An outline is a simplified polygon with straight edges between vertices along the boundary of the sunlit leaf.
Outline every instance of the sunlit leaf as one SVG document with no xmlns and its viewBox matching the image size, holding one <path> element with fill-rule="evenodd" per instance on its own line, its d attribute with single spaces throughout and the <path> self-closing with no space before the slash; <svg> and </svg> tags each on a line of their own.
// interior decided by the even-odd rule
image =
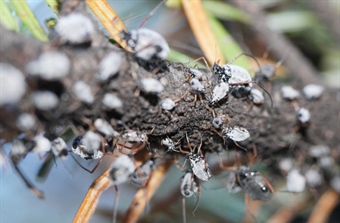
<svg viewBox="0 0 340 223">
<path fill-rule="evenodd" d="M 7 28 L 18 32 L 19 31 L 19 27 L 15 18 L 11 13 L 11 11 L 7 4 L 4 0 L 0 0 L 0 7 L 1 11 L 0 16 L 0 20 L 1 24 L 2 24 Z"/>
</svg>

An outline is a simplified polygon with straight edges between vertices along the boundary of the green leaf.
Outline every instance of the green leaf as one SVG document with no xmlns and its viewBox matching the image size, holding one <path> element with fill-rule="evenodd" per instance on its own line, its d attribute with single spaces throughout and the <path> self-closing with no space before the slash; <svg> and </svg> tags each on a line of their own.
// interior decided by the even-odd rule
<svg viewBox="0 0 340 223">
<path fill-rule="evenodd" d="M 19 27 L 17 22 L 12 14 L 10 9 L 8 5 L 4 0 L 0 0 L 0 7 L 1 11 L 0 16 L 0 20 L 1 24 L 2 24 L 7 28 L 11 30 L 17 31 L 17 32 L 19 31 Z"/>
<path fill-rule="evenodd" d="M 58 0 L 45 0 L 48 5 L 53 11 L 57 16 L 59 16 L 59 12 L 60 8 L 61 4 L 60 6 L 60 1 Z"/>
<path fill-rule="evenodd" d="M 217 19 L 213 16 L 208 14 L 209 21 L 216 36 L 218 42 L 221 47 L 222 52 L 227 61 L 231 61 L 243 53 L 242 49 L 230 34 Z M 240 57 L 233 62 L 233 63 L 242 67 L 249 71 L 251 70 L 251 65 L 248 57 L 246 56 L 240 56 Z M 215 59 L 218 60 L 218 58 Z"/>
<path fill-rule="evenodd" d="M 203 1 L 203 5 L 207 12 L 211 14 L 220 19 L 237 21 L 240 22 L 248 24 L 250 22 L 249 21 L 246 15 L 242 11 L 235 7 L 231 5 L 224 2 L 218 1 Z"/>
<path fill-rule="evenodd" d="M 27 27 L 34 37 L 42 41 L 48 41 L 47 35 L 44 32 L 35 16 L 29 7 L 26 1 L 22 0 L 18 1 L 19 0 L 10 0 L 11 4 L 19 17 L 22 23 Z"/>
</svg>

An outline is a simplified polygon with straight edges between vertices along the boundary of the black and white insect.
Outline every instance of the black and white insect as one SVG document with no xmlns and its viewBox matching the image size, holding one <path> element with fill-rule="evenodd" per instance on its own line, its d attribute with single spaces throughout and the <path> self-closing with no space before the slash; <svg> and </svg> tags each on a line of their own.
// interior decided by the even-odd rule
<svg viewBox="0 0 340 223">
<path fill-rule="evenodd" d="M 263 93 L 259 90 L 255 88 L 252 88 L 249 93 L 248 98 L 254 105 L 262 105 L 264 102 L 264 97 Z"/>
<path fill-rule="evenodd" d="M 55 156 L 61 158 L 63 161 L 67 156 L 68 154 L 67 145 L 65 141 L 65 140 L 60 137 L 56 137 L 51 143 L 51 150 Z"/>
<path fill-rule="evenodd" d="M 109 173 L 109 177 L 110 181 L 114 186 L 116 193 L 116 195 L 114 205 L 113 221 L 115 222 L 116 220 L 118 203 L 119 199 L 119 194 L 118 185 L 125 183 L 131 179 L 131 177 L 135 171 L 136 167 L 135 163 L 134 162 L 130 156 L 126 155 L 121 155 L 115 159 L 111 165 Z"/>
<path fill-rule="evenodd" d="M 212 92 L 212 94 L 210 100 L 210 104 L 213 105 L 217 104 L 220 101 L 227 96 L 229 92 L 229 88 L 230 88 L 228 83 L 226 82 L 219 82 L 214 88 Z"/>
<path fill-rule="evenodd" d="M 301 192 L 305 189 L 306 181 L 305 177 L 302 175 L 298 169 L 293 169 L 291 170 L 290 170 L 287 176 L 287 183 L 286 181 L 287 191 L 290 192 Z"/>
<path fill-rule="evenodd" d="M 154 59 L 165 59 L 168 55 L 170 51 L 168 44 L 164 38 L 158 33 L 152 30 L 145 28 L 138 28 L 140 29 L 132 30 L 129 32 L 123 31 L 121 34 L 121 38 L 126 41 L 127 45 L 135 52 L 136 57 L 140 58 L 147 61 Z"/>
<path fill-rule="evenodd" d="M 80 136 L 78 136 L 73 140 L 72 147 L 72 152 L 78 155 L 82 158 L 86 160 L 91 159 L 101 159 L 104 154 L 103 151 L 102 144 L 102 140 L 100 136 L 96 133 L 92 131 L 87 131 L 84 135 Z"/>
<path fill-rule="evenodd" d="M 196 200 L 196 204 L 194 209 L 192 213 L 194 213 L 196 210 L 198 206 L 200 194 L 200 191 L 199 182 L 195 176 L 191 171 L 187 171 L 184 176 L 182 176 L 180 184 L 180 191 L 183 197 L 182 198 L 183 218 L 183 222 L 186 222 L 186 217 L 185 202 L 185 198 L 189 198 L 190 197 L 195 196 Z"/>
<path fill-rule="evenodd" d="M 242 127 L 238 126 L 232 126 L 230 127 L 225 128 L 222 130 L 222 134 L 225 138 L 233 140 L 235 142 L 240 142 L 245 140 L 249 138 L 250 136 L 250 134 L 248 130 Z"/>
<path fill-rule="evenodd" d="M 137 167 L 135 171 L 132 175 L 131 180 L 135 184 L 144 186 L 149 178 L 151 174 L 155 169 L 156 168 L 156 164 L 154 159 L 150 159 L 146 161 L 138 168 Z"/>
<path fill-rule="evenodd" d="M 12 163 L 15 170 L 19 175 L 25 183 L 26 185 L 35 195 L 36 196 L 41 199 L 45 199 L 44 198 L 43 192 L 42 192 L 35 187 L 33 183 L 29 180 L 19 166 L 19 164 L 24 157 L 26 156 L 27 152 L 31 150 L 36 146 L 36 142 L 32 140 L 28 140 L 22 139 L 24 140 L 15 139 L 12 143 L 11 151 L 10 156 L 11 163 Z"/>
<path fill-rule="evenodd" d="M 305 96 L 308 100 L 312 100 L 317 99 L 321 96 L 325 88 L 323 86 L 312 84 L 308 84 L 310 85 L 307 85 L 303 88 L 303 92 Z"/>
<path fill-rule="evenodd" d="M 249 167 L 243 166 L 241 166 L 237 169 L 236 174 L 236 185 L 240 187 L 248 194 L 251 199 L 256 200 L 260 200 L 265 201 L 270 200 L 274 191 L 268 181 L 262 176 L 260 172 L 251 170 Z"/>
<path fill-rule="evenodd" d="M 217 129 L 221 128 L 222 124 L 223 126 L 223 121 L 221 117 L 220 116 L 216 116 L 213 120 L 212 122 L 213 126 Z"/>
<path fill-rule="evenodd" d="M 304 108 L 299 108 L 296 114 L 297 120 L 299 124 L 303 127 L 308 126 L 310 122 L 311 116 L 311 115 L 308 109 Z"/>
<path fill-rule="evenodd" d="M 167 147 L 168 148 L 167 152 L 181 152 L 178 150 L 178 146 L 179 142 L 175 143 L 173 140 L 168 137 L 164 139 L 161 142 L 161 144 Z"/>
<path fill-rule="evenodd" d="M 191 146 L 189 141 L 188 136 L 186 136 L 188 144 L 190 151 L 191 152 L 185 151 L 180 148 L 180 152 L 186 154 L 187 154 L 187 159 L 189 160 L 191 167 L 192 170 L 196 177 L 203 181 L 208 181 L 211 177 L 212 175 L 209 166 L 206 162 L 205 158 L 201 155 L 201 153 L 200 149 L 202 145 L 202 139 L 200 145 L 198 148 L 197 154 L 195 153 Z"/>
<path fill-rule="evenodd" d="M 287 85 L 288 86 L 283 86 L 281 89 L 281 94 L 283 99 L 291 101 L 296 100 L 300 98 L 300 94 L 299 91 L 298 91 L 292 87 Z"/>
</svg>

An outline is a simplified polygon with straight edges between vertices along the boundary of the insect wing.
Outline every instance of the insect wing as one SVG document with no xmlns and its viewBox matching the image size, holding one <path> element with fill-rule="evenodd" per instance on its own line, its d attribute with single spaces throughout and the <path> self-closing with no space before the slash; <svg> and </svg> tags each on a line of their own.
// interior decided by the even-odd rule
<svg viewBox="0 0 340 223">
<path fill-rule="evenodd" d="M 228 138 L 233 140 L 234 141 L 238 142 L 243 141 L 250 137 L 248 130 L 242 127 L 234 126 L 235 127 L 230 127 L 224 130 L 224 133 L 227 137 Z"/>
<path fill-rule="evenodd" d="M 251 82 L 252 80 L 252 79 L 248 71 L 241 67 L 236 65 L 229 64 L 224 66 L 229 66 L 229 67 L 231 70 L 231 76 L 228 81 L 229 84 L 236 84 L 242 82 Z M 251 83 L 250 84 L 251 86 Z"/>
<path fill-rule="evenodd" d="M 196 177 L 197 176 L 200 180 L 204 181 L 208 181 L 209 180 L 211 176 L 211 172 L 208 165 L 205 161 L 204 158 L 199 155 L 195 154 L 189 154 L 189 158 L 192 170 Z"/>
<path fill-rule="evenodd" d="M 211 103 L 213 104 L 218 102 L 224 98 L 225 97 L 226 97 L 229 91 L 229 84 L 225 82 L 222 82 L 215 86 L 212 93 Z"/>
</svg>

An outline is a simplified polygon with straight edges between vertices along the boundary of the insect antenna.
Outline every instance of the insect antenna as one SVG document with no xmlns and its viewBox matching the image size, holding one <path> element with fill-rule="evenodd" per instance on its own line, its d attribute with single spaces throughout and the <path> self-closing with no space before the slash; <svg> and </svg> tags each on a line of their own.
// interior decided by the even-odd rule
<svg viewBox="0 0 340 223">
<path fill-rule="evenodd" d="M 138 28 L 140 28 L 144 26 L 144 25 L 155 13 L 167 0 L 164 0 L 162 1 L 148 14 L 139 26 Z"/>
</svg>

